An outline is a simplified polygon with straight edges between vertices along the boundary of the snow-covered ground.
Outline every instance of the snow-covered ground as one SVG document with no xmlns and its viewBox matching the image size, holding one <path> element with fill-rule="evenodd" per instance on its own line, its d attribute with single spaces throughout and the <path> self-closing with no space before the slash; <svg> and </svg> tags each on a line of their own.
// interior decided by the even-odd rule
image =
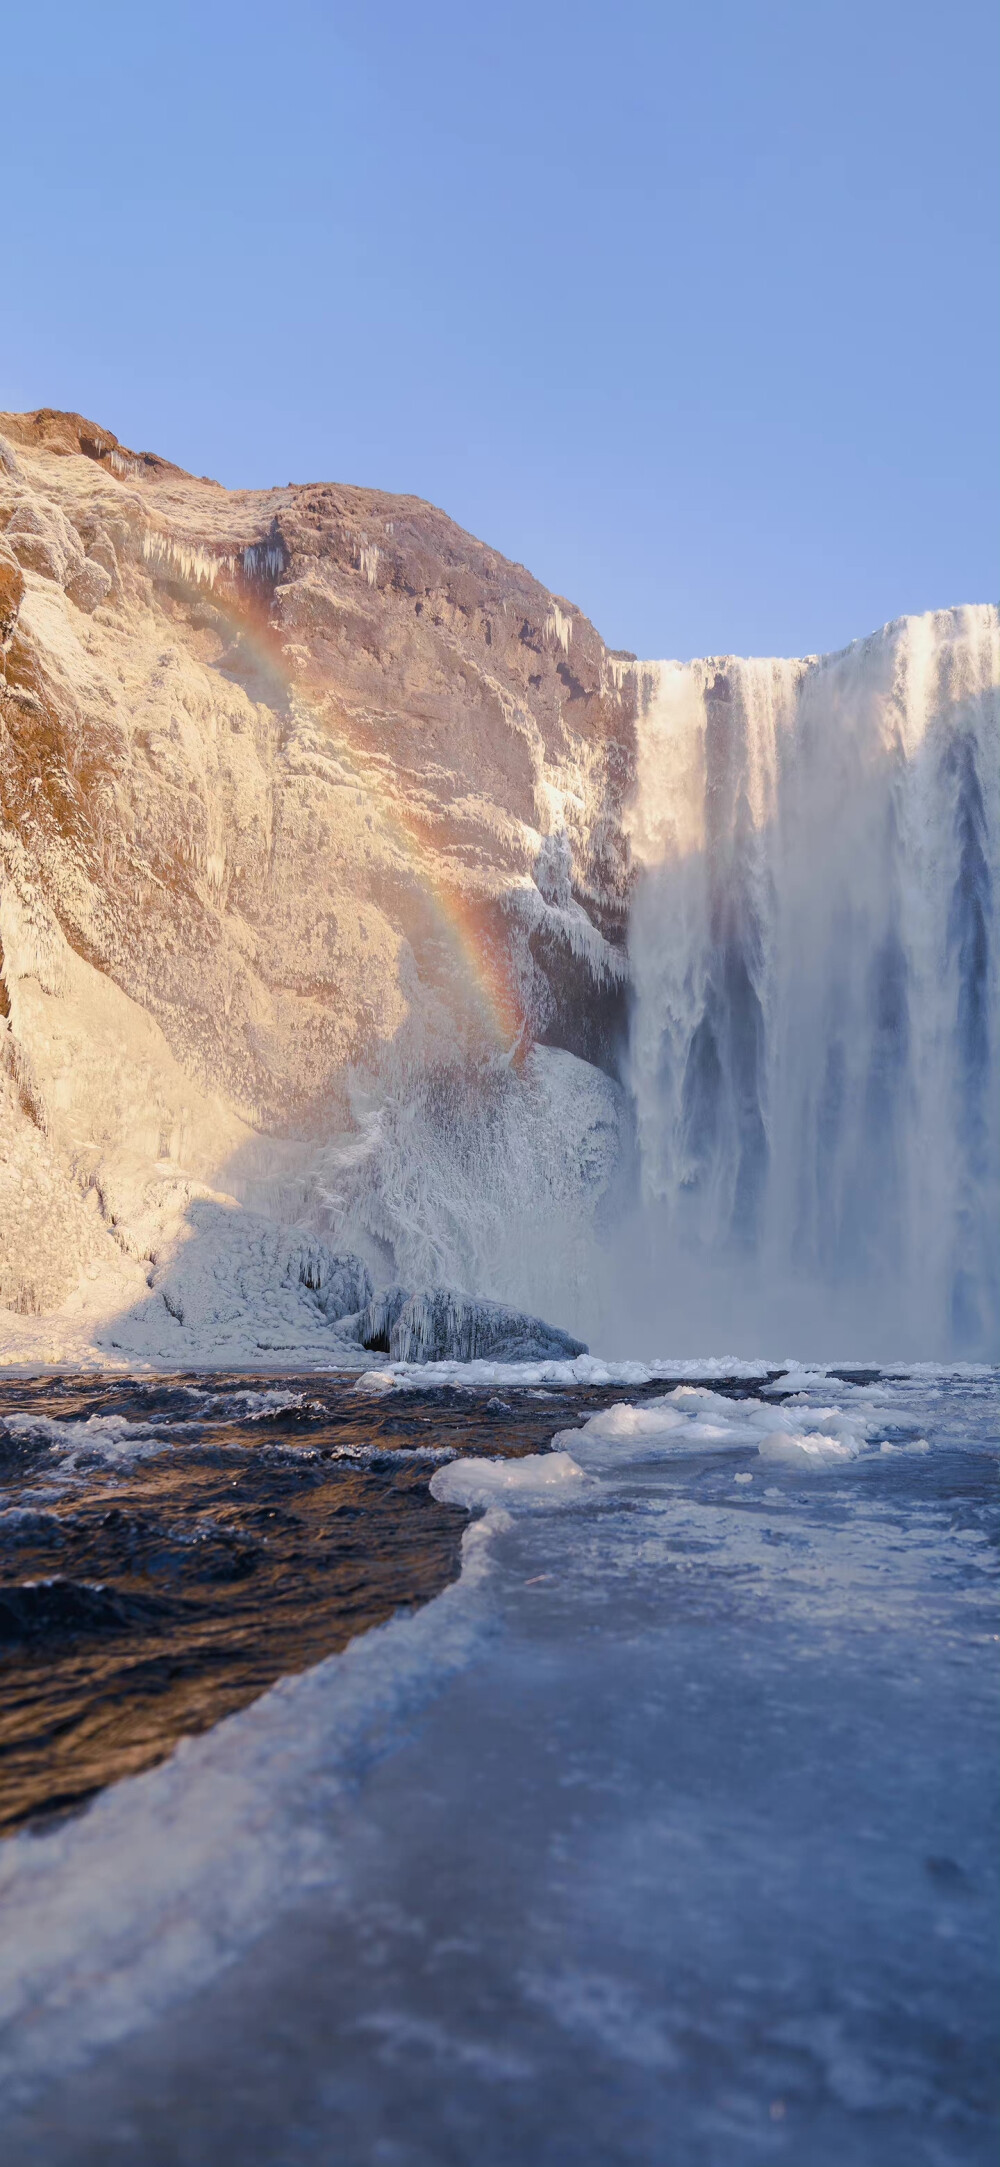
<svg viewBox="0 0 1000 2167">
<path fill-rule="evenodd" d="M 996 1821 L 995 1473 L 1000 1435 L 997 1373 L 926 1366 L 855 1384 L 803 1367 L 739 1402 L 692 1384 L 604 1411 L 533 1460 L 449 1462 L 429 1475 L 436 1494 L 472 1508 L 462 1578 L 422 1611 L 372 1632 L 47 1834 L 15 1837 L 0 1853 L 4 2091 L 11 2167 L 64 2162 L 387 2162 L 393 2167 L 624 2162 L 730 2167 L 765 2159 L 818 2167 L 963 2167 L 993 2158 Z"/>
</svg>

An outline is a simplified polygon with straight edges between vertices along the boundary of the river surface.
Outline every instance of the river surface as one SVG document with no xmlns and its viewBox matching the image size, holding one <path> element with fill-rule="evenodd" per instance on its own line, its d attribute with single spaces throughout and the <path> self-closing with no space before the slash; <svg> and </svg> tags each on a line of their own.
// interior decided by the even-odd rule
<svg viewBox="0 0 1000 2167">
<path fill-rule="evenodd" d="M 405 1606 L 427 1600 L 459 1572 L 464 1512 L 432 1498 L 427 1482 L 435 1464 L 462 1454 L 514 1455 L 539 1450 L 559 1423 L 588 1414 L 617 1396 L 612 1388 L 516 1386 L 505 1400 L 491 1389 L 449 1386 L 388 1393 L 314 1373 L 268 1380 L 256 1375 L 113 1380 L 73 1377 L 0 1384 L 0 1832 L 78 1808 L 107 1783 L 162 1760 L 181 1736 L 203 1731 L 289 1673 L 301 1670 Z"/>
<path fill-rule="evenodd" d="M 0 1847 L 0 2074 L 10 2167 L 342 2163 L 344 2167 L 632 2166 L 967 2167 L 996 2157 L 999 1610 L 996 1603 L 998 1374 L 984 1370 L 825 1373 L 760 1367 L 756 1378 L 602 1387 L 496 1375 L 492 1380 L 197 1379 L 4 1386 L 2 1576 L 8 1837 Z"/>
</svg>

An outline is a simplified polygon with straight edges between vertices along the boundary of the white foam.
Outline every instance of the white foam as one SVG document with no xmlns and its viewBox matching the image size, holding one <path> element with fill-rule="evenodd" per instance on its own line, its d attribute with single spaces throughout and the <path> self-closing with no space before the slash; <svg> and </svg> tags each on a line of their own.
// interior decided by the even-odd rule
<svg viewBox="0 0 1000 2167">
<path fill-rule="evenodd" d="M 186 1421 L 143 1421 L 116 1414 L 93 1415 L 82 1421 L 31 1412 L 10 1413 L 2 1418 L 7 1431 L 18 1438 L 39 1443 L 57 1454 L 63 1469 L 69 1472 L 96 1459 L 107 1464 L 127 1463 L 167 1449 L 175 1442 L 196 1443 L 206 1430 L 217 1430 L 233 1424 L 259 1424 L 282 1414 L 302 1409 L 322 1415 L 325 1408 L 300 1391 L 283 1388 L 236 1391 L 218 1396 L 185 1386 L 186 1395 L 203 1403 L 199 1414 Z M 432 1448 L 408 1448 L 422 1457 Z M 365 1457 L 365 1448 L 360 1448 L 357 1456 Z"/>
<path fill-rule="evenodd" d="M 281 1388 L 268 1390 L 243 1390 L 228 1394 L 211 1404 L 206 1419 L 211 1420 L 221 1417 L 250 1422 L 258 1422 L 280 1413 L 303 1409 L 323 1413 L 322 1404 L 309 1399 L 305 1393 Z"/>
<path fill-rule="evenodd" d="M 356 1462 L 365 1465 L 387 1466 L 402 1460 L 437 1462 L 450 1460 L 455 1457 L 453 1448 L 446 1446 L 418 1445 L 340 1444 L 332 1448 L 324 1446 L 324 1458 Z M 296 1457 L 300 1456 L 302 1447 L 295 1447 Z"/>
<path fill-rule="evenodd" d="M 55 1449 L 66 1464 L 71 1467 L 82 1457 L 113 1461 L 131 1460 L 164 1448 L 164 1432 L 149 1422 L 134 1422 L 121 1415 L 92 1416 L 83 1421 L 59 1420 L 42 1414 L 14 1413 L 3 1417 L 6 1429 L 15 1436 L 39 1442 Z M 172 1425 L 173 1435 L 182 1426 Z"/>
</svg>

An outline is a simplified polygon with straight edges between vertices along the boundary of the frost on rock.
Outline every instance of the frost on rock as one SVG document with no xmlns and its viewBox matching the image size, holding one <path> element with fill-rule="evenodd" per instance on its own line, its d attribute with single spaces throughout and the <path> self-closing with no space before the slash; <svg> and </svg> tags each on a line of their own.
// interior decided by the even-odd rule
<svg viewBox="0 0 1000 2167">
<path fill-rule="evenodd" d="M 371 1300 L 372 1286 L 367 1268 L 355 1255 L 334 1253 L 320 1240 L 298 1228 L 283 1228 L 261 1214 L 239 1208 L 233 1200 L 204 1196 L 190 1201 L 182 1233 L 165 1268 L 150 1275 L 155 1308 L 203 1344 L 210 1344 L 220 1332 L 265 1330 L 278 1325 L 304 1339 L 358 1312 Z M 148 1326 L 148 1302 L 134 1309 L 132 1323 Z"/>
<path fill-rule="evenodd" d="M 25 1317 L 51 1311 L 67 1298 L 80 1275 L 86 1285 L 114 1258 L 114 1247 L 92 1206 L 67 1181 L 56 1153 L 33 1117 L 26 1093 L 3 1068 L 3 1057 L 9 1046 L 8 1033 L 0 1020 L 0 1307 Z"/>
<path fill-rule="evenodd" d="M 307 1237 L 296 1243 L 289 1235 L 283 1245 L 286 1259 L 285 1270 L 289 1276 L 297 1275 L 298 1283 L 313 1294 L 318 1307 L 329 1323 L 333 1323 L 357 1312 L 371 1300 L 371 1278 L 366 1267 L 357 1256 L 333 1254 L 323 1243 Z"/>
<path fill-rule="evenodd" d="M 395 1361 L 424 1363 L 445 1360 L 472 1361 L 485 1358 L 525 1361 L 586 1355 L 587 1347 L 556 1327 L 499 1303 L 479 1300 L 453 1289 L 441 1288 L 414 1295 L 400 1311 L 390 1333 L 389 1352 Z"/>
<path fill-rule="evenodd" d="M 321 1151 L 316 1178 L 329 1217 L 328 1239 L 371 1256 L 374 1276 L 408 1289 L 455 1285 L 535 1314 L 553 1311 L 587 1332 L 586 1289 L 599 1273 L 600 1224 L 616 1209 L 628 1144 L 628 1115 L 621 1086 L 563 1048 L 534 1047 L 519 1067 L 497 1062 L 480 1071 L 436 1068 L 397 1074 L 379 1091 L 355 1099 L 356 1132 Z M 382 1319 L 369 1343 L 381 1347 Z"/>
</svg>

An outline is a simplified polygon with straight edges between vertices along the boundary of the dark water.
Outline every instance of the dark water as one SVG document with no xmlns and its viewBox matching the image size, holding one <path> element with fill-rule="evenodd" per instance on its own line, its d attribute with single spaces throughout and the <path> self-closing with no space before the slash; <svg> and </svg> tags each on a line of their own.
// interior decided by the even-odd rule
<svg viewBox="0 0 1000 2167">
<path fill-rule="evenodd" d="M 288 1673 L 300 1671 L 398 1610 L 427 1600 L 457 1574 L 465 1512 L 432 1498 L 427 1483 L 436 1461 L 454 1455 L 513 1456 L 545 1447 L 557 1427 L 582 1419 L 617 1396 L 621 1389 L 442 1389 L 377 1398 L 350 1379 L 309 1375 L 111 1381 L 82 1378 L 6 1383 L 0 1389 L 0 1832 L 76 1810 L 105 1785 L 164 1759 L 181 1735 L 204 1731 Z"/>
</svg>

